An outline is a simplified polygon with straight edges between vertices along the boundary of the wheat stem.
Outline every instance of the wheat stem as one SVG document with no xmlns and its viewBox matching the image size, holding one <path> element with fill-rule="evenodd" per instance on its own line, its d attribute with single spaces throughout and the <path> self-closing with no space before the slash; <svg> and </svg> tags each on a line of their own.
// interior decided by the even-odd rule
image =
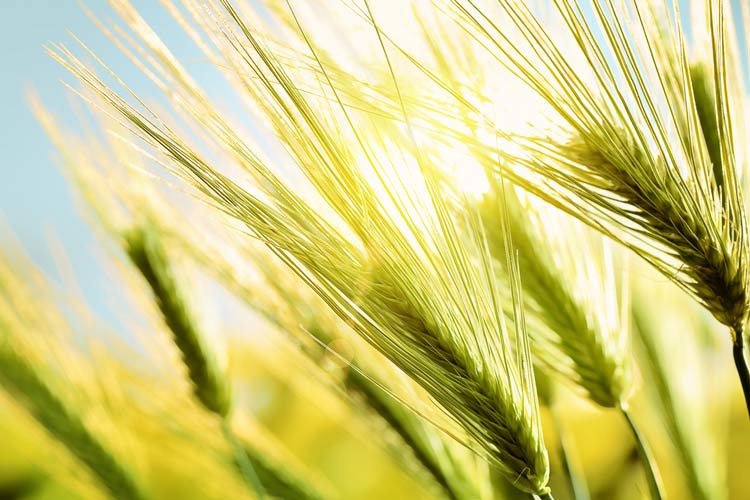
<svg viewBox="0 0 750 500">
<path fill-rule="evenodd" d="M 550 407 L 551 414 L 554 421 L 556 430 L 558 435 L 559 447 L 561 454 L 562 467 L 568 479 L 572 496 L 576 500 L 590 500 L 590 496 L 583 471 L 580 462 L 577 458 L 568 434 L 564 428 L 560 418 L 554 408 Z"/>
<path fill-rule="evenodd" d="M 644 437 L 632 417 L 626 405 L 622 404 L 620 409 L 631 430 L 637 446 L 639 454 L 646 476 L 651 494 L 652 499 L 657 500 L 664 498 L 662 481 L 654 458 L 650 450 Z"/>
<path fill-rule="evenodd" d="M 744 332 L 742 331 L 733 330 L 733 356 L 735 364 L 742 388 L 748 413 L 750 416 L 750 368 L 748 365 L 744 352 Z"/>
<path fill-rule="evenodd" d="M 265 496 L 265 491 L 256 471 L 247 455 L 246 451 L 233 432 L 227 418 L 222 419 L 222 420 L 222 430 L 226 440 L 231 445 L 237 465 L 240 470 L 241 474 L 248 485 L 255 494 L 258 500 L 264 500 Z"/>
</svg>

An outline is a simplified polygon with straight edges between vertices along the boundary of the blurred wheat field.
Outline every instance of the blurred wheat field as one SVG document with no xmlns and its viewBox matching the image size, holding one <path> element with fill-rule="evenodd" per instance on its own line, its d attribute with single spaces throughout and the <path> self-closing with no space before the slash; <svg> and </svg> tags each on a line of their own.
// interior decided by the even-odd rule
<svg viewBox="0 0 750 500">
<path fill-rule="evenodd" d="M 28 105 L 55 146 L 56 158 L 96 235 L 108 294 L 117 312 L 116 322 L 103 319 L 85 302 L 59 248 L 59 275 L 44 274 L 9 235 L 0 256 L 0 498 L 233 499 L 331 500 L 336 499 L 750 499 L 746 452 L 750 447 L 750 377 L 746 345 L 750 297 L 748 222 L 750 3 L 724 0 L 550 0 L 159 0 L 182 38 L 167 38 L 127 0 L 109 0 L 114 20 L 80 9 L 128 61 L 122 69 L 99 57 L 83 33 L 50 43 L 46 52 L 70 74 L 62 85 L 76 101 L 70 116 L 58 116 L 33 93 Z"/>
</svg>

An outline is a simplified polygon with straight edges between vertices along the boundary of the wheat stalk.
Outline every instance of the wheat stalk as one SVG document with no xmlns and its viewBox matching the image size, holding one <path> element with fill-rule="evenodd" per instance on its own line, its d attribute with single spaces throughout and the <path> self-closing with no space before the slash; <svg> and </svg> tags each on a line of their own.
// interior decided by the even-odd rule
<svg viewBox="0 0 750 500">
<path fill-rule="evenodd" d="M 304 475 L 299 472 L 293 470 L 288 459 L 274 460 L 267 448 L 250 444 L 241 440 L 242 452 L 248 459 L 257 475 L 259 481 L 267 492 L 275 497 L 285 499 L 314 500 L 323 500 L 327 497 L 313 486 L 309 480 L 303 479 Z M 238 467 L 243 467 L 238 463 Z"/>
<path fill-rule="evenodd" d="M 557 436 L 557 445 L 561 458 L 561 465 L 568 480 L 572 497 L 576 500 L 587 500 L 591 499 L 583 469 L 574 449 L 572 435 L 567 430 L 563 423 L 561 413 L 558 408 L 557 398 L 557 388 L 554 380 L 541 370 L 536 370 L 537 387 L 540 403 L 548 409 L 553 419 Z"/>
<path fill-rule="evenodd" d="M 547 457 L 541 437 L 528 350 L 521 331 L 518 360 L 512 353 L 492 289 L 495 275 L 490 266 L 471 263 L 468 251 L 481 255 L 481 240 L 471 250 L 456 246 L 458 229 L 434 192 L 428 166 L 422 162 L 414 173 L 424 187 L 421 199 L 403 191 L 392 167 L 373 157 L 375 142 L 361 150 L 375 174 L 393 179 L 383 183 L 365 177 L 349 146 L 340 140 L 340 133 L 359 134 L 356 128 L 341 129 L 319 119 L 310 100 L 301 95 L 285 69 L 268 49 L 258 40 L 231 5 L 222 1 L 211 13 L 222 19 L 220 35 L 209 33 L 219 41 L 230 68 L 245 68 L 234 72 L 295 156 L 296 162 L 348 229 L 345 233 L 337 229 L 279 179 L 212 110 L 208 101 L 195 98 L 200 95 L 179 65 L 141 20 L 130 25 L 143 34 L 142 41 L 167 64 L 161 68 L 177 85 L 174 90 L 187 100 L 184 109 L 255 177 L 268 202 L 246 190 L 215 170 L 179 137 L 155 123 L 113 93 L 68 51 L 58 46 L 59 60 L 128 121 L 146 141 L 167 155 L 170 166 L 223 209 L 246 224 L 251 233 L 262 239 L 368 341 L 422 386 L 452 416 L 519 489 L 547 495 Z M 386 210 L 374 189 L 385 189 L 397 210 Z M 408 217 L 402 208 L 418 203 L 421 208 Z M 255 74 L 257 82 L 246 78 L 248 72 Z"/>
</svg>

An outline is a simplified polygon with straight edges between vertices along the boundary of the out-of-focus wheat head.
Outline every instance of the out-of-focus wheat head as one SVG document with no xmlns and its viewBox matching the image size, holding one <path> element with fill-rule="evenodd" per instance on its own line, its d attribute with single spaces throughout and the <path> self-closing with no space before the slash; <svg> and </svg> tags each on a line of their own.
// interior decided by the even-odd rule
<svg viewBox="0 0 750 500">
<path fill-rule="evenodd" d="M 124 234 L 126 252 L 153 292 L 155 301 L 161 311 L 165 321 L 173 335 L 173 339 L 180 352 L 194 387 L 195 394 L 201 403 L 209 410 L 222 416 L 227 416 L 231 406 L 231 392 L 230 383 L 212 355 L 211 350 L 204 344 L 208 341 L 203 338 L 179 287 L 176 282 L 173 270 L 157 228 L 147 221 Z"/>
<path fill-rule="evenodd" d="M 68 322 L 51 297 L 51 290 L 39 273 L 24 258 L 12 258 L 5 252 L 0 258 L 0 387 L 31 415 L 45 431 L 88 469 L 89 473 L 115 498 L 134 499 L 147 498 L 145 489 L 134 467 L 135 455 L 127 453 L 128 443 L 127 434 L 116 427 L 102 398 L 104 384 L 91 369 L 84 356 L 79 355 L 68 345 L 76 340 Z"/>
</svg>

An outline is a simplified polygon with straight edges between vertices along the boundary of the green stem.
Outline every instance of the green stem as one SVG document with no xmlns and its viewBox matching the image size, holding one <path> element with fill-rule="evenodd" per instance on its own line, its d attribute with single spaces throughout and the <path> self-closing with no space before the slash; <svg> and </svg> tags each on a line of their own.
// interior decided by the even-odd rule
<svg viewBox="0 0 750 500">
<path fill-rule="evenodd" d="M 248 485 L 255 493 L 257 500 L 264 500 L 265 496 L 265 492 L 261 482 L 244 448 L 232 431 L 227 418 L 222 420 L 222 429 L 225 437 L 231 446 L 236 460 L 243 477 Z"/>
<path fill-rule="evenodd" d="M 652 454 L 644 437 L 635 423 L 625 404 L 621 404 L 620 409 L 631 430 L 636 442 L 641 461 L 645 472 L 651 494 L 652 499 L 657 500 L 662 500 L 664 496 L 663 493 L 663 488 L 659 472 Z"/>
<path fill-rule="evenodd" d="M 538 495 L 538 498 L 541 500 L 554 500 L 554 498 L 551 493 L 552 492 L 548 492 L 548 493 L 540 495 Z"/>
<path fill-rule="evenodd" d="M 563 468 L 569 481 L 572 494 L 575 500 L 589 500 L 590 496 L 582 469 L 574 451 L 572 443 L 568 438 L 568 434 L 565 430 L 553 406 L 549 406 L 550 412 L 554 421 L 558 436 Z"/>
<path fill-rule="evenodd" d="M 744 331 L 733 330 L 733 356 L 737 372 L 740 380 L 748 413 L 750 416 L 750 369 L 748 366 L 747 360 L 744 354 Z"/>
</svg>

